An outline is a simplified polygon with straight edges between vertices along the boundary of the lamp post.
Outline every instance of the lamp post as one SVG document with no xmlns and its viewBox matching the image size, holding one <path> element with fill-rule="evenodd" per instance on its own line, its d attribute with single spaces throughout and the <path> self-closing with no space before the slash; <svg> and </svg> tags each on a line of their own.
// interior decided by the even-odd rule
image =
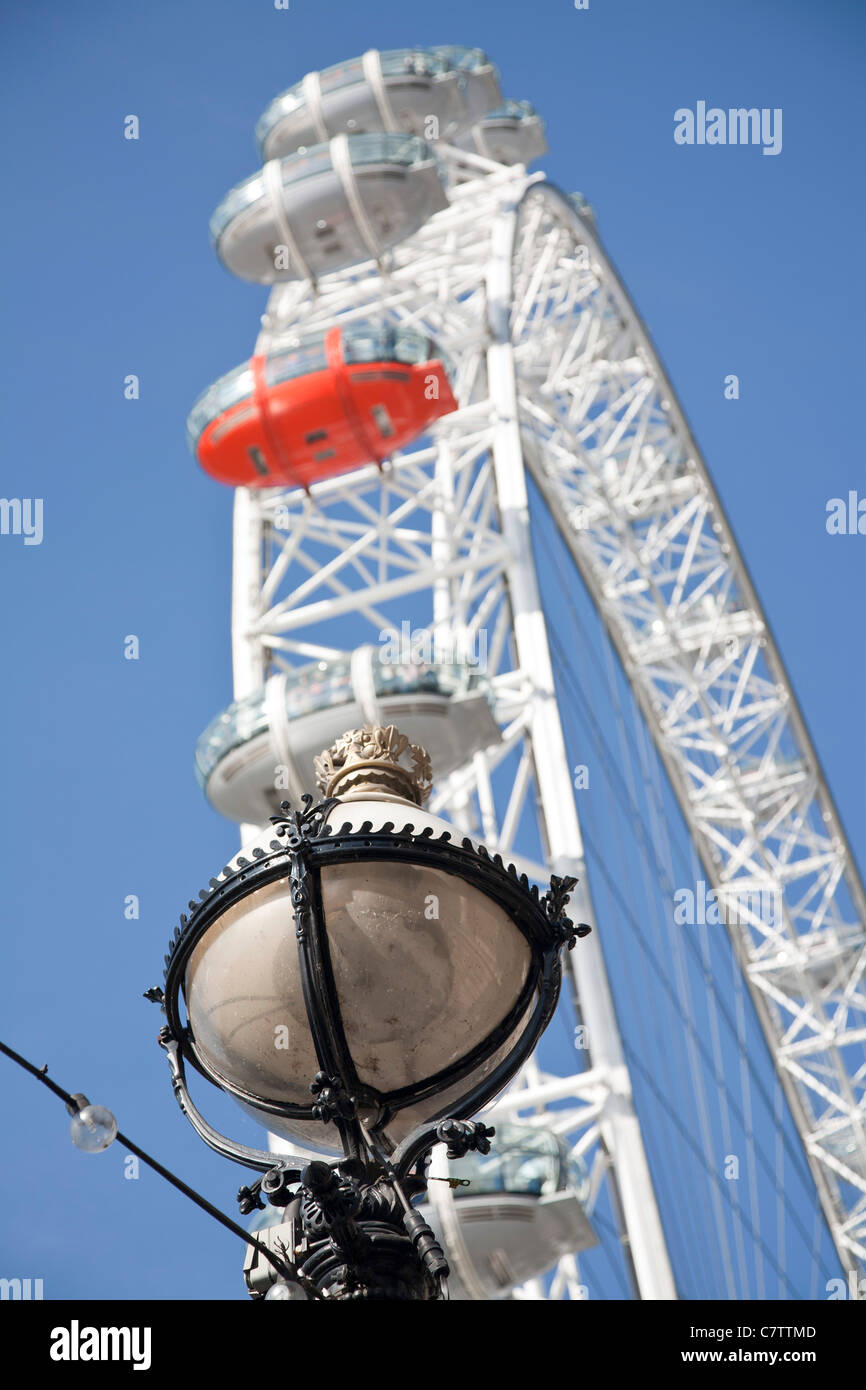
<svg viewBox="0 0 866 1390">
<path fill-rule="evenodd" d="M 434 1299 L 444 1296 L 448 1265 L 429 1227 L 411 1204 L 426 1188 L 425 1165 L 434 1145 L 446 1142 L 451 1157 L 489 1150 L 490 1129 L 470 1119 L 514 1077 L 552 1016 L 560 989 L 560 951 L 588 931 L 564 916 L 572 879 L 554 879 L 544 895 L 500 859 L 421 808 L 432 784 L 428 754 L 391 726 L 349 731 L 315 761 L 322 801 L 306 795 L 299 810 L 284 803 L 272 826 L 213 879 L 175 931 L 166 958 L 165 989 L 147 992 L 164 1007 L 167 1022 L 161 1033 L 178 1103 L 201 1137 L 215 1150 L 263 1175 L 238 1193 L 243 1213 L 271 1204 L 285 1209 L 284 1276 L 269 1296 L 347 1299 Z M 187 1086 L 187 1064 L 234 1098 L 253 1116 L 313 1158 L 307 1165 L 238 1143 L 213 1129 L 193 1104 Z"/>
</svg>

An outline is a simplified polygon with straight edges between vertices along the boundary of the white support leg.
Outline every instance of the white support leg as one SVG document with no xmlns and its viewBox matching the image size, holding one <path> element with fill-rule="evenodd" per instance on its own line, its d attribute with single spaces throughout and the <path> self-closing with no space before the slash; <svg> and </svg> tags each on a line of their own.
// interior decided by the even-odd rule
<svg viewBox="0 0 866 1390">
<path fill-rule="evenodd" d="M 544 616 L 541 608 L 530 538 L 528 501 L 518 418 L 513 356 L 508 322 L 515 213 L 505 212 L 494 229 L 488 289 L 494 340 L 487 353 L 491 401 L 495 412 L 494 461 L 502 531 L 513 558 L 507 570 L 517 654 L 521 668 L 532 673 L 535 690 L 531 714 L 531 732 L 537 782 L 553 870 L 558 874 L 580 877 L 574 903 L 577 919 L 590 922 L 594 929 L 571 958 L 582 1017 L 587 1027 L 591 1063 L 611 1074 L 611 1090 L 600 1124 L 612 1157 L 619 1188 L 625 1227 L 641 1298 L 675 1300 L 676 1290 L 631 1090 L 602 951 L 587 884 L 581 836 L 558 709 Z"/>
</svg>

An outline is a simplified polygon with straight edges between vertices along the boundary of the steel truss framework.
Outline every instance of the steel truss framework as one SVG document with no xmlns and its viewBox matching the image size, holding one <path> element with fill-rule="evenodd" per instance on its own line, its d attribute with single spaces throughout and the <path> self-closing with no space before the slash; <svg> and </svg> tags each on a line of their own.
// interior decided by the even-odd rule
<svg viewBox="0 0 866 1390">
<path fill-rule="evenodd" d="M 866 1261 L 866 932 L 866 902 L 851 855 L 767 624 L 696 446 L 644 330 L 586 217 L 542 177 L 445 148 L 451 204 L 379 264 L 372 261 L 319 282 L 279 285 L 271 295 L 256 351 L 318 327 L 380 315 L 433 336 L 456 363 L 459 411 L 439 421 L 432 437 L 389 461 L 298 491 L 237 492 L 235 510 L 233 640 L 236 699 L 298 662 L 344 656 L 400 626 L 394 614 L 423 613 L 438 654 L 475 650 L 483 632 L 500 740 L 435 787 L 431 808 L 478 834 L 533 878 L 574 871 L 583 878 L 579 917 L 592 921 L 578 823 L 562 736 L 530 543 L 524 465 L 529 467 L 604 619 L 671 779 L 709 881 L 727 905 L 727 926 L 789 1100 L 840 1258 L 848 1270 Z M 605 1172 L 615 1181 L 638 1289 L 644 1298 L 676 1296 L 596 933 L 574 955 L 575 986 L 589 1038 L 591 1068 L 571 1078 L 544 1077 L 533 1066 L 495 1109 L 554 1125 L 591 1164 L 593 1203 Z M 528 1285 L 523 1297 L 581 1297 L 578 1263 L 571 1256 L 561 1261 L 550 1292 Z M 530 820 L 538 827 L 534 857 L 513 848 Z"/>
</svg>

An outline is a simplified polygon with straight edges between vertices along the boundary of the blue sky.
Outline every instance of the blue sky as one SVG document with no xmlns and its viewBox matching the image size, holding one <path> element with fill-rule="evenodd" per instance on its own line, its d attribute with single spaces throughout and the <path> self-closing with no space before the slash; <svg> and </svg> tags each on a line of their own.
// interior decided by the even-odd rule
<svg viewBox="0 0 866 1390">
<path fill-rule="evenodd" d="M 566 190 L 580 189 L 596 207 L 600 232 L 651 332 L 693 426 L 765 606 L 850 837 L 864 862 L 863 601 L 866 538 L 825 533 L 826 500 L 866 486 L 860 428 L 863 368 L 862 183 L 856 172 L 862 137 L 863 10 L 857 4 L 735 0 L 717 8 L 675 0 L 593 0 L 585 12 L 562 0 L 530 7 L 444 1 L 423 10 L 381 0 L 364 5 L 293 0 L 287 12 L 264 0 L 151 0 L 145 5 L 37 0 L 6 8 L 0 22 L 7 58 L 2 166 L 11 212 L 0 225 L 5 281 L 0 418 L 0 494 L 44 499 L 43 544 L 1 535 L 3 679 L 0 692 L 3 782 L 1 1035 L 71 1088 L 113 1107 L 122 1128 L 230 1212 L 240 1173 L 208 1153 L 176 1111 L 155 1037 L 160 1018 L 140 992 L 159 979 L 165 942 L 181 908 L 235 849 L 235 831 L 206 806 L 191 772 L 196 736 L 230 696 L 229 604 L 231 494 L 201 475 L 185 448 L 184 417 L 197 392 L 250 353 L 265 293 L 224 273 L 209 248 L 206 222 L 224 192 L 258 167 L 252 125 L 271 97 L 307 72 L 374 47 L 453 42 L 484 46 L 500 68 L 506 94 L 533 101 L 546 119 L 551 153 L 539 163 Z M 0 1276 L 43 1277 L 46 1297 L 241 1297 L 240 1246 L 153 1175 L 126 1181 L 118 1149 L 93 1159 L 72 1149 L 62 1106 L 2 1061 L 6 1121 L 0 1139 L 0 1171 L 7 1196 L 0 1222 Z M 680 147 L 673 142 L 674 110 L 696 104 L 783 108 L 783 152 L 770 159 L 753 147 Z M 675 1262 L 695 1288 L 713 1289 L 712 1237 L 703 1278 L 681 1230 L 673 1230 Z M 611 964 L 626 1008 L 629 962 L 625 944 Z M 807 1259 L 790 1246 L 796 1283 L 809 1297 Z M 613 1275 L 598 1265 L 596 1296 L 616 1290 Z M 141 140 L 123 140 L 125 115 L 139 115 Z M 123 639 L 139 636 L 141 660 L 123 660 Z M 124 897 L 140 895 L 140 920 L 124 920 Z M 123 399 L 126 374 L 140 376 L 140 400 Z M 740 376 L 740 400 L 723 398 L 726 374 Z M 600 838 L 616 813 L 597 810 Z M 653 1088 L 641 1092 L 652 1129 Z M 676 1192 L 663 1199 L 675 1228 Z"/>
</svg>

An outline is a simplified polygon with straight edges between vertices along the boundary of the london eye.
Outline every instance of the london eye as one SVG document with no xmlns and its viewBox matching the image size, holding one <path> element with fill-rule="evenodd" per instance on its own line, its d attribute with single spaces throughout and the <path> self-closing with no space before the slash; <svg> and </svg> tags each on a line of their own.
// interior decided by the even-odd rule
<svg viewBox="0 0 866 1390">
<path fill-rule="evenodd" d="M 109 8 L 23 5 L 3 18 L 17 52 L 7 90 L 9 217 L 0 563 L 5 568 L 3 1028 L 5 1206 L 0 1300 L 111 1299 L 111 1335 L 119 1300 L 232 1299 L 245 1326 L 267 1299 L 583 1302 L 581 1317 L 717 1337 L 736 1316 L 710 1306 L 866 1298 L 866 902 L 862 874 L 859 591 L 866 520 L 856 478 L 858 189 L 852 178 L 857 16 L 843 0 L 768 23 L 773 0 L 735 0 L 718 11 L 570 0 L 541 12 L 445 8 L 405 26 L 405 6 L 329 7 L 336 32 L 300 0 Z M 61 1357 L 77 1359 L 84 1321 L 78 1313 Z"/>
<path fill-rule="evenodd" d="M 648 335 L 603 247 L 590 205 L 526 167 L 545 152 L 543 118 L 529 102 L 506 100 L 491 58 L 477 49 L 437 48 L 368 53 L 300 80 L 268 106 L 256 127 L 264 168 L 231 191 L 211 221 L 215 251 L 231 272 L 273 287 L 250 361 L 204 393 L 190 417 L 190 440 L 204 469 L 236 487 L 232 600 L 233 702 L 207 727 L 196 752 L 199 777 L 212 805 L 250 834 L 312 781 L 314 753 L 347 727 L 392 724 L 430 750 L 436 777 L 431 807 L 539 882 L 551 871 L 579 878 L 580 915 L 597 929 L 576 955 L 561 1023 L 576 1042 L 571 1075 L 536 1057 L 488 1114 L 506 1128 L 505 1152 L 475 1165 L 467 1192 L 438 1185 L 431 1206 L 466 1299 L 586 1297 L 584 1269 L 606 1258 L 611 1289 L 662 1300 L 703 1287 L 695 1268 L 673 1270 L 665 1224 L 710 1219 L 720 1257 L 709 1291 L 727 1297 L 796 1296 L 764 1226 L 768 1181 L 777 1189 L 785 1161 L 811 1215 L 791 1233 L 823 1257 L 827 1234 L 845 1273 L 861 1271 L 866 1249 L 863 886 L 770 628 L 696 442 Z M 624 1039 L 610 970 L 625 955 L 662 988 L 663 1010 Z M 606 775 L 612 808 L 584 823 L 582 788 Z M 772 1111 L 777 1153 L 755 1146 L 755 1109 Z M 615 748 L 592 711 L 598 695 L 615 713 Z M 648 1135 L 639 1100 L 663 1109 Z M 717 1131 L 741 1181 L 717 1162 Z M 755 1067 L 758 1032 L 772 1066 Z"/>
</svg>

